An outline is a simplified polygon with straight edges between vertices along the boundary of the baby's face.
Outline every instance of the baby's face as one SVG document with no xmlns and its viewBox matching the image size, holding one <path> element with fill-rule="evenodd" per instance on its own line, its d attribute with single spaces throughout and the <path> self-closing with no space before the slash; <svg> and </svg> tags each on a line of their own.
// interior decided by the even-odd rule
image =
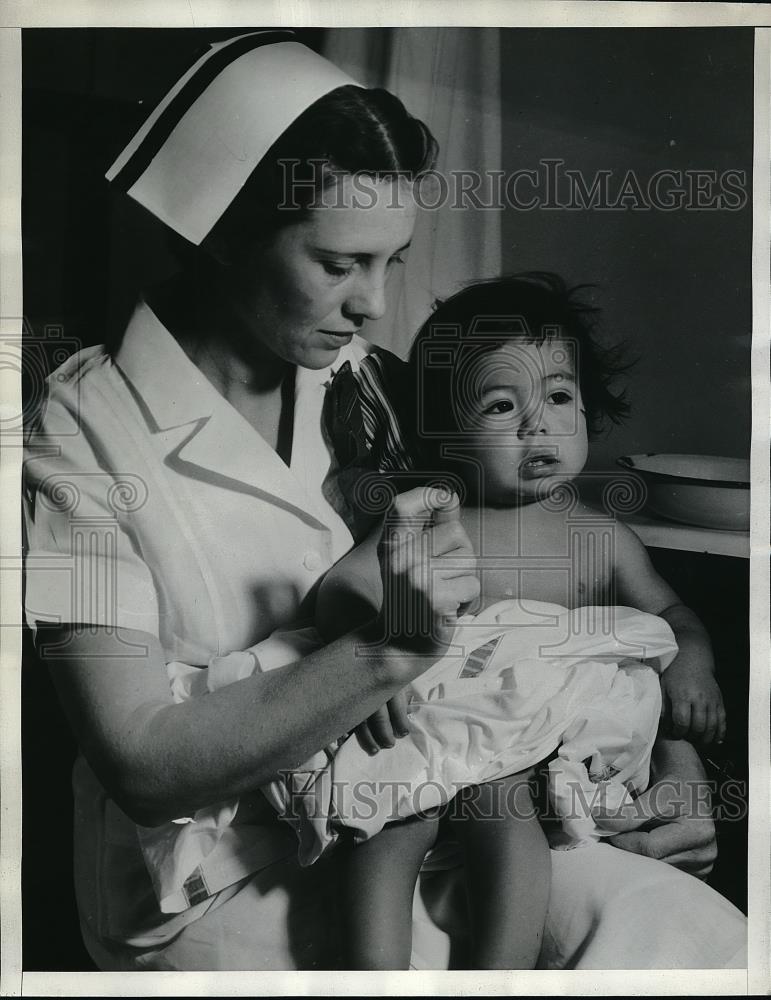
<svg viewBox="0 0 771 1000">
<path fill-rule="evenodd" d="M 539 345 L 515 340 L 479 358 L 463 380 L 460 404 L 472 456 L 481 464 L 484 490 L 481 502 L 504 506 L 530 503 L 548 493 L 550 488 L 578 475 L 586 462 L 588 449 L 586 421 L 576 376 L 575 345 L 571 342 L 551 337 Z"/>
</svg>

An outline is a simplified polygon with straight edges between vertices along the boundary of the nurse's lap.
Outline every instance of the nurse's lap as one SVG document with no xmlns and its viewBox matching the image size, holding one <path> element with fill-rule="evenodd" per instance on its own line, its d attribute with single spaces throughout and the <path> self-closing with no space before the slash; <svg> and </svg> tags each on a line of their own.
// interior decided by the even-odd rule
<svg viewBox="0 0 771 1000">
<path fill-rule="evenodd" d="M 736 907 L 705 883 L 665 863 L 602 844 L 552 854 L 553 887 L 541 961 L 544 968 L 631 969 L 740 968 L 746 967 L 746 918 Z"/>
<path fill-rule="evenodd" d="M 238 891 L 224 902 L 211 908 L 198 920 L 188 925 L 166 947 L 138 958 L 135 969 L 169 971 L 326 970 L 340 967 L 339 899 L 340 881 L 335 875 L 335 866 L 322 861 L 305 869 L 301 868 L 294 857 L 276 862 L 244 881 Z"/>
<path fill-rule="evenodd" d="M 662 863 L 600 844 L 571 851 L 553 852 L 552 892 L 541 963 L 542 968 L 612 969 L 745 967 L 746 919 L 737 909 L 703 882 Z M 331 858 L 303 870 L 292 857 L 278 862 L 243 882 L 239 890 L 185 929 L 162 949 L 136 959 L 134 968 L 165 970 L 320 970 L 340 967 L 341 930 L 339 873 Z M 462 965 L 465 907 L 461 869 L 422 875 L 415 903 L 412 964 L 416 968 L 447 968 L 453 948 L 452 962 Z"/>
</svg>

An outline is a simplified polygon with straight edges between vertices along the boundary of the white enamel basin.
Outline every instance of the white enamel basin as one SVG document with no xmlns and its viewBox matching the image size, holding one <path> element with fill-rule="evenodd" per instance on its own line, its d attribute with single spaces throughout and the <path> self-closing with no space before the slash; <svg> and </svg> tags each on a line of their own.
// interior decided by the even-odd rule
<svg viewBox="0 0 771 1000">
<path fill-rule="evenodd" d="M 651 453 L 642 455 L 624 456 L 617 460 L 619 464 L 638 473 L 644 482 L 647 492 L 646 508 L 648 512 L 677 522 L 722 530 L 748 530 L 750 514 L 750 462 L 745 459 L 718 456 Z"/>
</svg>

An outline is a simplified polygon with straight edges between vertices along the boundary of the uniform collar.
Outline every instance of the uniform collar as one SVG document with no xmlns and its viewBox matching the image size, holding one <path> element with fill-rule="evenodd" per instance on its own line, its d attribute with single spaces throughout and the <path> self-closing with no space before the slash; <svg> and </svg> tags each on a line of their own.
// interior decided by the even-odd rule
<svg viewBox="0 0 771 1000">
<path fill-rule="evenodd" d="M 139 302 L 114 359 L 144 417 L 149 431 L 162 440 L 167 463 L 182 473 L 229 488 L 269 496 L 277 505 L 294 508 L 304 517 L 326 526 L 335 515 L 322 496 L 321 486 L 331 464 L 320 421 L 323 398 L 334 371 L 348 359 L 355 368 L 362 348 L 351 345 L 340 352 L 334 366 L 318 370 L 298 368 L 295 383 L 295 408 L 291 468 L 287 466 L 260 435 L 215 388 L 191 360 L 146 302 Z"/>
</svg>

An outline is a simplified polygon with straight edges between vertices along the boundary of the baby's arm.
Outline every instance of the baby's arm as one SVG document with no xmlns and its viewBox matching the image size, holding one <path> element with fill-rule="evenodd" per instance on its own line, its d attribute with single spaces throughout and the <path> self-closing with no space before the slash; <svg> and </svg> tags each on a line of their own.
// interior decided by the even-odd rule
<svg viewBox="0 0 771 1000">
<path fill-rule="evenodd" d="M 382 526 L 379 522 L 364 540 L 353 548 L 328 571 L 320 585 L 316 601 L 315 625 L 325 642 L 331 642 L 355 628 L 369 621 L 379 612 L 382 602 L 382 585 L 377 554 L 377 547 L 382 531 Z"/>
<path fill-rule="evenodd" d="M 328 571 L 317 592 L 315 625 L 325 642 L 329 643 L 372 620 L 380 610 L 384 599 L 377 550 L 383 527 L 378 522 L 367 537 Z M 355 729 L 356 737 L 363 750 L 372 755 L 385 748 L 393 747 L 397 739 L 407 735 L 409 728 L 407 714 L 407 687 L 398 692 L 367 719 L 361 722 Z"/>
<path fill-rule="evenodd" d="M 677 595 L 654 569 L 645 548 L 633 532 L 623 524 L 616 523 L 615 580 L 617 602 L 662 617 L 672 628 L 679 647 L 678 655 L 662 676 L 662 712 L 674 738 L 698 739 L 704 743 L 721 742 L 725 737 L 726 720 L 722 697 L 714 676 L 715 665 L 710 641 L 705 629 L 695 614 L 681 603 Z"/>
</svg>

